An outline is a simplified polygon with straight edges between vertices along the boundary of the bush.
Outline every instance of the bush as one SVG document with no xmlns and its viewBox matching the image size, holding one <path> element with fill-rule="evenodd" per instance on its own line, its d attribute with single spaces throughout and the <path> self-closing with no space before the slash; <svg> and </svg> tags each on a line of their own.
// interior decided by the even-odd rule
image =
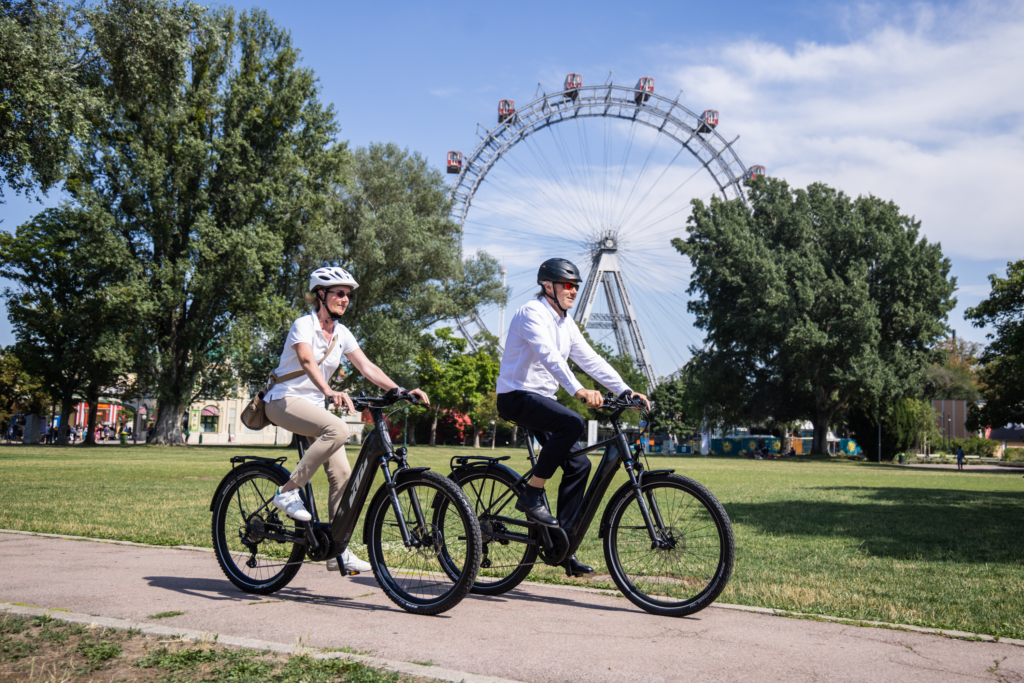
<svg viewBox="0 0 1024 683">
<path fill-rule="evenodd" d="M 951 453 L 955 453 L 958 448 L 963 448 L 965 455 L 977 455 L 985 457 L 994 457 L 1000 442 L 986 438 L 973 436 L 966 439 L 953 438 L 949 440 L 950 445 L 949 449 Z"/>
<path fill-rule="evenodd" d="M 1003 451 L 1002 459 L 1003 461 L 1012 462 L 1020 462 L 1024 461 L 1024 448 L 1008 448 Z"/>
</svg>

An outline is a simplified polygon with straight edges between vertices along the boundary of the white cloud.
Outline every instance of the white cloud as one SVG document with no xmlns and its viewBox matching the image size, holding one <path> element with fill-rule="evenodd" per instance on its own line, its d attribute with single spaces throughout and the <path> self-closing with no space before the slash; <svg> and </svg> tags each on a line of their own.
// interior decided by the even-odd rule
<svg viewBox="0 0 1024 683">
<path fill-rule="evenodd" d="M 896 202 L 905 213 L 917 215 L 929 240 L 942 242 L 946 253 L 985 259 L 997 254 L 1024 253 L 1024 236 L 1015 197 L 1024 180 L 1024 70 L 1020 67 L 1019 46 L 1024 44 L 1024 5 L 1017 3 L 1006 8 L 975 4 L 955 10 L 920 9 L 907 26 L 883 25 L 860 39 L 841 45 L 803 44 L 791 50 L 765 42 L 741 42 L 725 46 L 710 63 L 705 52 L 686 55 L 688 65 L 677 67 L 668 82 L 685 90 L 684 100 L 696 108 L 717 108 L 721 113 L 720 132 L 728 138 L 741 134 L 737 148 L 746 164 L 764 164 L 772 174 L 800 187 L 819 180 L 854 195 L 871 193 Z"/>
</svg>

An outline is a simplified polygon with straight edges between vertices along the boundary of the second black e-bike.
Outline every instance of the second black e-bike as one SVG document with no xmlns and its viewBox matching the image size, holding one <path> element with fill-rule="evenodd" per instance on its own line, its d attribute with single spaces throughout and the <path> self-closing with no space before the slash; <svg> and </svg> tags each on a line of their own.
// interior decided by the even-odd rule
<svg viewBox="0 0 1024 683">
<path fill-rule="evenodd" d="M 491 596 L 509 591 L 525 579 L 538 559 L 547 565 L 560 566 L 576 552 L 593 523 L 601 503 L 621 465 L 629 478 L 612 496 L 601 517 L 598 537 L 602 539 L 606 565 L 615 584 L 632 603 L 651 613 L 668 616 L 686 616 L 709 606 L 725 588 L 733 569 L 735 551 L 733 531 L 727 513 L 717 499 L 700 484 L 669 469 L 646 470 L 639 458 L 644 454 L 639 443 L 633 452 L 617 421 L 626 409 L 642 409 L 643 404 L 628 393 L 618 398 L 610 394 L 603 400 L 613 432 L 612 437 L 576 452 L 585 453 L 606 449 L 593 475 L 580 508 L 567 528 L 550 528 L 531 521 L 514 506 L 533 470 L 521 475 L 502 463 L 509 457 L 458 456 L 452 459 L 450 476 L 466 492 L 478 516 L 483 536 L 483 557 L 472 592 Z M 458 561 L 441 562 L 451 577 L 458 575 Z M 527 429 L 527 444 L 531 466 L 537 465 L 531 437 Z"/>
</svg>

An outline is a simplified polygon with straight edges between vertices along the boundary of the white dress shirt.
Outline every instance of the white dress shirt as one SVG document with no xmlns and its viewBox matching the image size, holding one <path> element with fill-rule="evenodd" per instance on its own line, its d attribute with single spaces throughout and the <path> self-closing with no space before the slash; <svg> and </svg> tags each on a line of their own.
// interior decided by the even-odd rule
<svg viewBox="0 0 1024 683">
<path fill-rule="evenodd" d="M 286 340 L 279 364 L 275 372 L 278 377 L 303 369 L 297 355 L 295 345 L 299 343 L 309 344 L 313 349 L 314 360 L 319 360 L 324 357 L 332 339 L 337 338 L 337 342 L 329 355 L 320 363 L 319 367 L 325 379 L 332 377 L 341 362 L 342 356 L 352 352 L 359 348 L 354 336 L 346 327 L 336 321 L 331 339 L 325 337 L 316 312 L 295 319 Z M 302 397 L 319 406 L 323 406 L 325 397 L 304 371 L 304 373 L 289 381 L 276 383 L 263 399 L 267 401 L 288 397 Z"/>
<path fill-rule="evenodd" d="M 572 396 L 583 387 L 570 369 L 566 359 L 571 358 L 584 372 L 617 395 L 629 389 L 620 376 L 587 342 L 575 323 L 568 315 L 563 316 L 545 300 L 535 298 L 519 308 L 511 320 L 497 382 L 498 394 L 519 390 L 554 398 L 560 384 Z"/>
</svg>

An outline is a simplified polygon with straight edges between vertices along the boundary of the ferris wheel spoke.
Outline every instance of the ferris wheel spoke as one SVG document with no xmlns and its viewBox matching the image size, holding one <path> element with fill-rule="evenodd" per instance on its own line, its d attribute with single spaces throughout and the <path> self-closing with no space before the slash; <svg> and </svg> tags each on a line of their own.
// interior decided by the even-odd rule
<svg viewBox="0 0 1024 683">
<path fill-rule="evenodd" d="M 548 126 L 560 155 L 565 168 L 569 175 L 573 185 L 577 188 L 582 188 L 583 186 L 579 179 L 566 144 L 558 127 L 554 126 Z M 600 229 L 600 225 L 595 225 L 593 216 L 586 210 L 586 206 L 579 197 L 579 192 L 577 191 L 574 196 L 580 208 L 580 212 L 584 217 L 586 223 L 586 227 L 591 233 L 595 233 Z"/>
<path fill-rule="evenodd" d="M 637 211 L 642 207 L 654 190 L 660 183 L 665 176 L 682 153 L 685 148 L 680 147 L 669 163 L 665 165 L 663 169 L 654 182 L 649 185 L 646 191 L 637 201 L 635 205 Z M 666 201 L 674 195 L 668 194 L 662 201 Z M 630 211 L 626 215 L 632 215 L 634 211 Z"/>
<path fill-rule="evenodd" d="M 677 195 L 679 191 L 699 174 L 704 168 L 699 166 L 696 170 L 656 204 L 648 209 L 636 222 L 640 224 L 638 229 L 642 229 L 649 226 L 643 225 L 643 222 L 653 213 L 659 209 L 670 199 Z M 690 205 L 687 202 L 687 207 Z"/>
<path fill-rule="evenodd" d="M 662 136 L 656 136 L 654 144 L 652 144 L 643 163 L 639 172 L 634 179 L 628 195 L 623 202 L 622 213 L 617 216 L 614 225 L 623 227 L 626 216 L 630 215 L 630 211 L 631 201 L 645 175 L 651 160 L 660 143 Z"/>
<path fill-rule="evenodd" d="M 582 237 L 585 237 L 586 233 L 582 226 L 587 222 L 585 207 L 579 203 L 577 195 L 566 188 L 560 176 L 543 154 L 537 149 L 537 145 L 534 141 L 526 138 L 526 145 L 532 156 L 547 177 L 553 189 L 558 187 L 561 197 L 566 198 L 561 203 L 562 207 L 572 211 L 576 217 L 578 223 L 567 226 Z"/>
</svg>

